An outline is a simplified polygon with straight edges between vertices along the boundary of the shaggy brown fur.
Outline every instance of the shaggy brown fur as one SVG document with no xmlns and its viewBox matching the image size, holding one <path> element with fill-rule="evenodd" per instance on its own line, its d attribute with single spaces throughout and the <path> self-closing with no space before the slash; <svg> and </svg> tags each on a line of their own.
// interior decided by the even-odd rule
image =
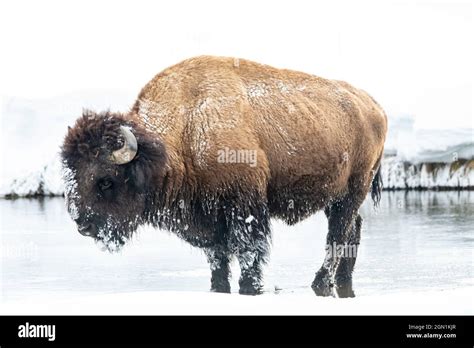
<svg viewBox="0 0 474 348">
<path fill-rule="evenodd" d="M 379 169 L 387 127 L 386 117 L 382 109 L 367 93 L 341 81 L 328 80 L 296 71 L 283 70 L 241 59 L 204 56 L 189 59 L 167 69 L 156 76 L 142 89 L 131 111 L 123 115 L 106 113 L 97 115 L 88 111 L 68 133 L 63 148 L 65 167 L 69 169 L 69 186 L 78 186 L 70 194 L 71 212 L 79 223 L 90 221 L 100 227 L 98 234 L 121 243 L 141 224 L 148 222 L 175 232 L 194 245 L 205 248 L 213 269 L 212 288 L 217 291 L 228 291 L 228 263 L 234 253 L 238 256 L 243 272 L 240 284 L 242 293 L 258 293 L 261 289 L 261 263 L 265 261 L 270 233 L 268 219 L 274 217 L 293 224 L 324 208 L 329 219 L 328 242 L 347 243 L 352 239 L 358 243 L 361 221 L 357 211 L 371 186 L 375 199 L 380 191 L 380 175 L 373 179 Z M 138 154 L 133 161 L 124 165 L 114 165 L 107 162 L 107 154 L 122 145 L 118 129 L 121 124 L 130 126 L 138 141 Z M 336 256 L 325 261 L 313 284 L 316 294 L 329 295 L 341 259 Z M 253 151 L 256 155 L 256 163 L 221 163 L 219 153 L 225 149 Z M 348 267 L 343 260 L 340 269 L 349 269 L 341 275 L 340 295 L 353 296 L 350 280 L 353 266 Z M 114 190 L 101 193 L 96 184 L 104 178 L 113 179 Z"/>
</svg>

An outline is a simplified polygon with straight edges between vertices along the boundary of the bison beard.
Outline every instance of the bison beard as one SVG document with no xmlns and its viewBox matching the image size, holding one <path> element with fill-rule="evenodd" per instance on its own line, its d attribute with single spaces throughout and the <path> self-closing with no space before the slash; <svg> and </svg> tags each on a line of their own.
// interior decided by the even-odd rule
<svg viewBox="0 0 474 348">
<path fill-rule="evenodd" d="M 380 165 L 386 130 L 386 117 L 382 109 L 368 94 L 341 81 L 327 80 L 299 72 L 278 69 L 244 60 L 214 57 L 196 57 L 169 68 L 156 76 L 141 91 L 132 109 L 124 114 L 86 111 L 69 130 L 62 148 L 66 201 L 69 213 L 76 223 L 81 234 L 92 237 L 106 250 L 116 252 L 131 238 L 139 226 L 147 224 L 173 232 L 192 245 L 203 249 L 211 267 L 211 291 L 230 292 L 230 263 L 235 255 L 241 270 L 239 293 L 253 295 L 261 293 L 263 286 L 262 267 L 267 262 L 271 241 L 270 218 L 279 218 L 291 225 L 324 208 L 328 221 L 327 246 L 359 245 L 362 220 L 357 211 L 370 190 L 375 203 L 379 201 L 381 188 Z M 352 276 L 355 259 L 332 253 L 327 255 L 311 286 L 317 295 L 353 297 Z M 229 161 L 218 155 L 225 150 L 234 153 L 251 153 L 253 162 Z"/>
</svg>

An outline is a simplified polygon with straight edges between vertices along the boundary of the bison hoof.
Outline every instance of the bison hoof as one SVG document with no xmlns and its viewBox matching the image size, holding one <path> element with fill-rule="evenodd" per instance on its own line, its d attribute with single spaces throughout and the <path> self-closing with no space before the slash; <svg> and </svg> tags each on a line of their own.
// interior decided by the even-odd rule
<svg viewBox="0 0 474 348">
<path fill-rule="evenodd" d="M 316 285 L 313 283 L 311 287 L 317 296 L 322 296 L 326 297 L 330 296 L 334 296 L 333 287 L 332 285 L 327 286 L 325 285 Z"/>
<path fill-rule="evenodd" d="M 336 278 L 336 292 L 339 298 L 348 298 L 355 297 L 355 294 L 352 287 L 352 279 L 350 278 L 345 278 L 341 279 Z"/>
<path fill-rule="evenodd" d="M 239 294 L 246 295 L 258 295 L 263 293 L 263 289 L 261 285 L 260 285 L 254 279 L 250 277 L 249 278 L 245 277 L 247 278 L 241 278 L 239 282 L 239 286 L 240 286 L 239 290 Z"/>
<path fill-rule="evenodd" d="M 263 293 L 263 289 L 259 288 L 249 287 L 240 287 L 239 292 L 239 294 L 244 295 L 258 295 Z"/>
<path fill-rule="evenodd" d="M 227 283 L 216 284 L 212 284 L 211 287 L 211 292 L 224 293 L 230 293 L 231 291 L 230 285 L 227 281 Z"/>
<path fill-rule="evenodd" d="M 337 294 L 339 298 L 350 298 L 355 297 L 355 294 L 352 288 L 350 287 L 337 287 L 336 290 Z"/>
<path fill-rule="evenodd" d="M 326 271 L 318 271 L 314 280 L 311 286 L 313 290 L 317 296 L 334 296 L 334 285 L 331 281 L 329 276 Z"/>
</svg>

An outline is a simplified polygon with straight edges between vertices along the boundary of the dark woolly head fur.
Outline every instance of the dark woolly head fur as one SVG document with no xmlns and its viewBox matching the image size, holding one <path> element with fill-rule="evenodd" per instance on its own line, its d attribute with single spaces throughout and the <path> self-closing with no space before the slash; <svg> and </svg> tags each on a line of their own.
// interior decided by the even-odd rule
<svg viewBox="0 0 474 348">
<path fill-rule="evenodd" d="M 115 250 L 122 246 L 140 224 L 145 222 L 148 202 L 152 200 L 151 193 L 156 191 L 156 186 L 160 183 L 165 171 L 167 159 L 165 147 L 155 134 L 151 136 L 147 131 L 122 114 L 109 112 L 97 113 L 86 110 L 73 127 L 69 129 L 64 141 L 61 154 L 63 160 L 66 198 L 69 212 L 71 216 L 79 225 L 92 224 L 97 227 L 96 240 L 102 242 L 107 249 L 111 251 Z M 128 163 L 119 165 L 111 162 L 109 158 L 110 154 L 124 145 L 124 140 L 120 130 L 120 126 L 129 126 L 138 143 L 138 150 L 136 156 Z"/>
</svg>

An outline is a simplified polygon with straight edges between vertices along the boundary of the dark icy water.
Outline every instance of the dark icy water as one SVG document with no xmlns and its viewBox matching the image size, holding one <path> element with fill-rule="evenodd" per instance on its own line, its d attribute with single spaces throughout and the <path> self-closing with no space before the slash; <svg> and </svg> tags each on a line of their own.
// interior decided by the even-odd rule
<svg viewBox="0 0 474 348">
<path fill-rule="evenodd" d="M 68 216 L 61 197 L 41 200 L 0 200 L 1 219 L 0 226 L 1 257 L 0 270 L 1 274 L 0 293 L 2 302 L 35 298 L 122 292 L 171 290 L 208 291 L 210 274 L 204 255 L 169 233 L 148 228 L 143 229 L 136 239 L 119 254 L 101 252 L 92 240 L 81 236 Z M 431 289 L 450 289 L 473 284 L 474 192 L 384 192 L 381 205 L 376 211 L 368 200 L 361 211 L 364 221 L 361 246 L 354 276 L 356 295 L 365 296 L 387 292 L 416 291 Z M 277 221 L 273 222 L 274 234 L 273 249 L 270 263 L 266 270 L 266 289 L 272 292 L 275 286 L 294 292 L 309 286 L 324 256 L 324 246 L 327 224 L 324 214 L 320 213 L 296 226 L 289 227 Z M 233 292 L 237 290 L 238 268 L 234 262 Z"/>
</svg>

